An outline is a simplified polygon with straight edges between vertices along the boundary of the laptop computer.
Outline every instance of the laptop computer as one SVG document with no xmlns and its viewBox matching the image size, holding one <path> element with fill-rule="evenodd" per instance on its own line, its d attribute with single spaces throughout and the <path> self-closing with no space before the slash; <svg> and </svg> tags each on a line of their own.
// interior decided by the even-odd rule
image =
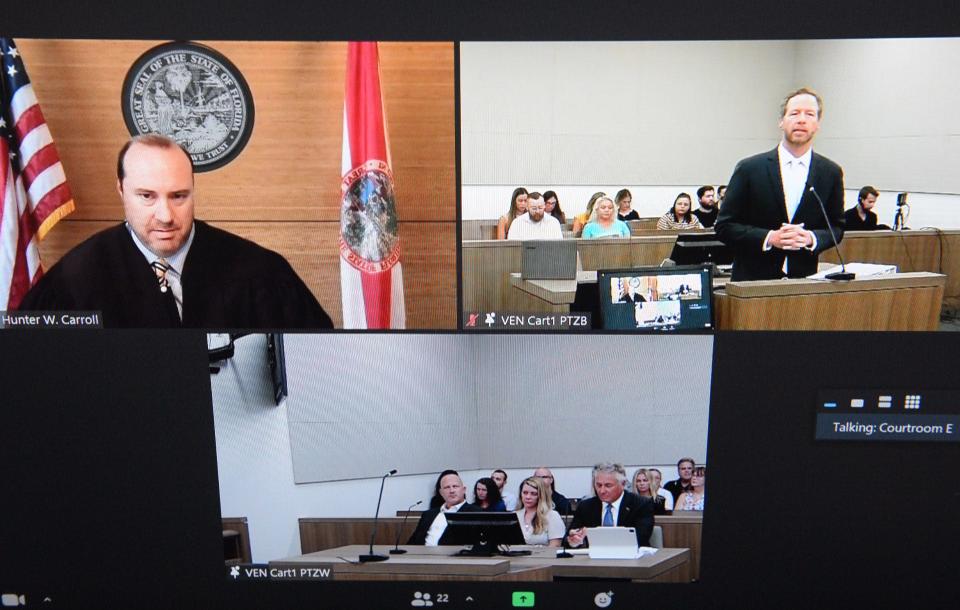
<svg viewBox="0 0 960 610">
<path fill-rule="evenodd" d="M 591 559 L 635 559 L 638 554 L 638 546 L 635 527 L 596 527 L 586 529 L 589 545 L 588 554 Z"/>
<path fill-rule="evenodd" d="M 573 240 L 529 240 L 522 242 L 521 278 L 538 280 L 547 279 L 577 279 L 577 243 Z"/>
</svg>

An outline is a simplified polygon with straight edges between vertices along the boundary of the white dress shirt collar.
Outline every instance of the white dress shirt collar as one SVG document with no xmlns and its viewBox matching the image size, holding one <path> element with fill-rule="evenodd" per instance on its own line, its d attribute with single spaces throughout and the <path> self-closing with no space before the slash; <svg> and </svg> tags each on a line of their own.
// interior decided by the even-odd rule
<svg viewBox="0 0 960 610">
<path fill-rule="evenodd" d="M 178 277 L 182 274 L 184 263 L 195 236 L 195 230 L 196 224 L 192 223 L 191 229 L 187 239 L 178 251 L 167 257 L 163 257 Z M 152 263 L 160 259 L 161 257 L 152 252 L 139 238 L 130 226 L 128 222 L 124 224 L 130 234 L 137 248 L 143 255 L 148 263 Z"/>
</svg>

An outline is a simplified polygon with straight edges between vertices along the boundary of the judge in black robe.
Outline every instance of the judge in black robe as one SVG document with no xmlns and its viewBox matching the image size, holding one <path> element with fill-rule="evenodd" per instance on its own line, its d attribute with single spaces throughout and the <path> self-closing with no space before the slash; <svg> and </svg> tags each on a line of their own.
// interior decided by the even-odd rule
<svg viewBox="0 0 960 610">
<path fill-rule="evenodd" d="M 332 321 L 307 287 L 283 257 L 254 243 L 194 219 L 195 235 L 183 265 L 181 280 L 183 298 L 181 321 L 171 291 L 161 292 L 153 269 L 134 242 L 129 229 L 123 224 L 98 233 L 73 249 L 51 268 L 26 296 L 18 309 L 22 311 L 101 311 L 104 327 L 136 328 L 175 327 L 230 329 L 303 329 L 332 328 Z"/>
</svg>

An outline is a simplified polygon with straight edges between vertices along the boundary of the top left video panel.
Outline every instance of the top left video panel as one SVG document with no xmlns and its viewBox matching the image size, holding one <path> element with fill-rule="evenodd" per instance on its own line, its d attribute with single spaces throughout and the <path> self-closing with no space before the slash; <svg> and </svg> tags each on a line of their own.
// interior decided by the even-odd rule
<svg viewBox="0 0 960 610">
<path fill-rule="evenodd" d="M 8 148 L 0 229 L 4 257 L 0 257 L 0 327 L 59 326 L 200 328 L 223 330 L 268 329 L 456 329 L 457 323 L 455 92 L 453 43 L 396 43 L 3 39 L 2 144 Z"/>
</svg>

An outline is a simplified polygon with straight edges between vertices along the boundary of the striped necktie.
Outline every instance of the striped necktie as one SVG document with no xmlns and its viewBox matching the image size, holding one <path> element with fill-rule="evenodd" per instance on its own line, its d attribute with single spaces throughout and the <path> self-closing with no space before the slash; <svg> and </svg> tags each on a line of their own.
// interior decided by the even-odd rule
<svg viewBox="0 0 960 610">
<path fill-rule="evenodd" d="M 166 293 L 170 288 L 166 273 L 172 268 L 163 257 L 151 263 L 151 265 L 155 273 L 161 292 Z"/>
</svg>

